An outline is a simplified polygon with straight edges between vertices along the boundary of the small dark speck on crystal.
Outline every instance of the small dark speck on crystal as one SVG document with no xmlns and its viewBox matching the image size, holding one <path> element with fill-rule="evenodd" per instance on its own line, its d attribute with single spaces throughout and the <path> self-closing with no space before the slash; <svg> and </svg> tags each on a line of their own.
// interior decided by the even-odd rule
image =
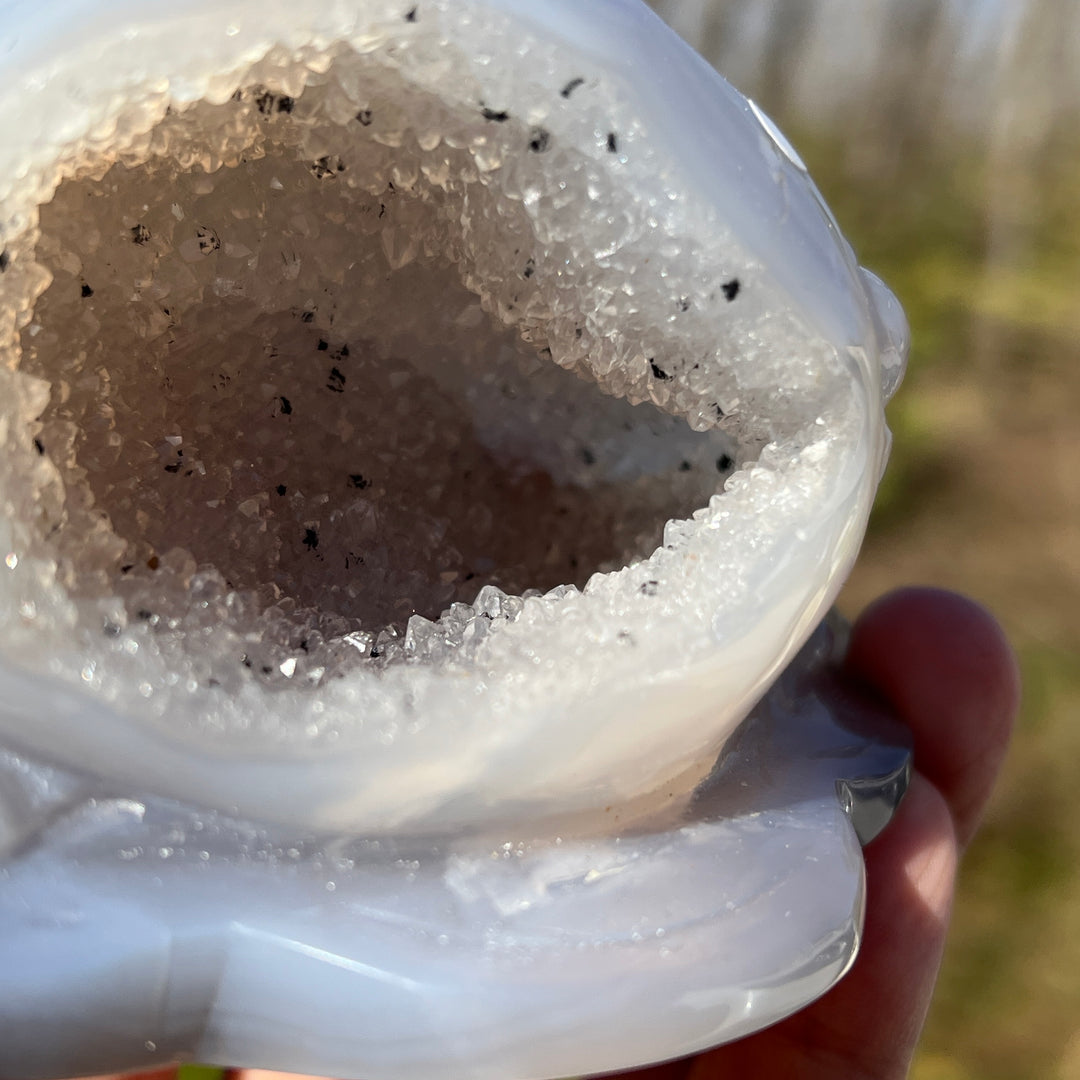
<svg viewBox="0 0 1080 1080">
<path fill-rule="evenodd" d="M 722 473 L 728 471 L 734 466 L 734 460 L 729 454 L 722 454 L 717 460 L 717 470 Z"/>
<path fill-rule="evenodd" d="M 179 462 L 177 462 L 164 466 L 165 471 L 171 473 L 175 474 L 179 472 L 181 465 Z"/>
<path fill-rule="evenodd" d="M 312 528 L 306 528 L 303 539 L 304 546 L 313 551 L 318 547 L 319 542 L 319 538 L 316 530 Z"/>
<path fill-rule="evenodd" d="M 659 582 L 655 580 L 651 580 L 643 583 L 640 588 L 641 593 L 647 596 L 652 596 L 656 595 L 659 586 Z"/>
<path fill-rule="evenodd" d="M 722 289 L 728 302 L 733 301 L 739 293 L 740 289 L 740 282 L 738 278 L 734 278 L 723 284 Z"/>
<path fill-rule="evenodd" d="M 333 159 L 328 155 L 324 155 L 309 166 L 312 173 L 320 180 L 328 177 L 332 178 L 337 173 L 345 171 L 345 166 L 337 159 Z"/>
<path fill-rule="evenodd" d="M 510 118 L 510 114 L 506 109 L 498 110 L 487 107 L 482 105 L 482 115 L 485 120 L 496 122 L 505 122 Z"/>
<path fill-rule="evenodd" d="M 210 254 L 220 249 L 220 241 L 214 230 L 204 226 L 200 226 L 197 230 L 196 235 L 200 252 L 205 255 Z"/>
<path fill-rule="evenodd" d="M 295 99 L 287 95 L 277 96 L 269 91 L 265 91 L 255 99 L 259 112 L 264 115 L 270 115 L 275 109 L 280 113 L 291 113 L 295 105 Z"/>
<path fill-rule="evenodd" d="M 568 99 L 575 90 L 585 82 L 584 78 L 580 77 L 575 77 L 564 85 L 560 92 L 562 97 Z"/>
<path fill-rule="evenodd" d="M 94 292 L 92 288 L 87 284 L 83 283 L 81 287 L 81 296 L 84 298 L 88 298 L 93 296 Z"/>
<path fill-rule="evenodd" d="M 302 322 L 307 323 L 311 323 L 314 318 L 314 312 L 310 310 L 306 310 L 301 313 L 300 318 Z"/>
<path fill-rule="evenodd" d="M 369 485 L 369 481 L 361 474 L 350 474 L 349 479 L 351 486 L 358 489 L 364 489 Z"/>
<path fill-rule="evenodd" d="M 275 490 L 279 496 L 284 496 L 287 491 L 287 487 L 283 484 L 278 484 Z"/>
<path fill-rule="evenodd" d="M 283 396 L 279 398 L 282 414 L 287 415 L 292 414 L 292 408 L 291 403 L 288 398 Z"/>
<path fill-rule="evenodd" d="M 120 567 L 121 573 L 126 574 L 130 572 L 134 568 L 134 564 L 126 564 Z"/>
<path fill-rule="evenodd" d="M 328 348 L 328 342 L 324 339 L 319 339 L 317 346 L 317 351 L 326 351 Z"/>
<path fill-rule="evenodd" d="M 414 23 L 417 21 L 418 13 L 418 6 L 415 6 L 408 11 L 407 11 L 404 17 L 405 21 L 410 23 Z"/>
<path fill-rule="evenodd" d="M 655 378 L 662 380 L 666 380 L 671 378 L 671 375 L 658 366 L 654 359 L 649 359 L 650 367 Z"/>
<path fill-rule="evenodd" d="M 363 126 L 370 126 L 373 121 L 373 114 L 370 108 L 360 110 L 354 118 Z"/>
<path fill-rule="evenodd" d="M 589 466 L 595 464 L 596 460 L 595 455 L 591 449 L 587 447 L 583 447 L 581 453 L 582 459 L 585 464 Z"/>
<path fill-rule="evenodd" d="M 684 472 L 691 471 L 692 467 L 691 462 L 685 460 L 680 463 L 679 467 L 679 471 Z"/>
<path fill-rule="evenodd" d="M 40 438 L 34 438 L 33 443 L 39 455 L 45 455 L 45 448 L 43 443 Z"/>
<path fill-rule="evenodd" d="M 607 136 L 607 150 L 612 153 L 617 153 L 618 149 L 618 142 L 616 132 L 609 132 Z"/>
<path fill-rule="evenodd" d="M 537 153 L 545 152 L 550 148 L 551 136 L 547 130 L 541 127 L 532 128 L 528 144 L 530 151 Z"/>
<path fill-rule="evenodd" d="M 132 239 L 136 245 L 145 245 L 151 237 L 150 231 L 143 224 L 137 224 L 131 228 Z"/>
<path fill-rule="evenodd" d="M 5 249 L 0 252 L 0 273 L 5 272 L 8 268 L 10 264 L 10 253 Z"/>
</svg>

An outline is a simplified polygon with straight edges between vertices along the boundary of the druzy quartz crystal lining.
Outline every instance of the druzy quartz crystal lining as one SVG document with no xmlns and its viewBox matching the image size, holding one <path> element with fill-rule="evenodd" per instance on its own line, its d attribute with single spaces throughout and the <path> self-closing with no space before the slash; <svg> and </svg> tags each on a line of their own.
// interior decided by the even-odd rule
<svg viewBox="0 0 1080 1080">
<path fill-rule="evenodd" d="M 0 0 L 0 393 L 0 1072 L 31 1078 L 114 1071 L 187 1058 L 343 1076 L 557 1076 L 629 1067 L 733 1038 L 793 1011 L 842 975 L 856 950 L 863 908 L 860 844 L 882 828 L 904 788 L 908 756 L 893 732 L 850 728 L 825 671 L 841 638 L 820 622 L 856 552 L 888 444 L 881 406 L 901 374 L 907 333 L 896 300 L 856 261 L 784 136 L 635 3 L 395 2 Z"/>
<path fill-rule="evenodd" d="M 630 71 L 550 43 L 548 22 L 571 16 L 557 3 L 526 19 L 436 3 L 408 19 L 394 4 L 368 4 L 358 16 L 329 12 L 297 27 L 289 10 L 271 8 L 257 29 L 239 18 L 207 37 L 215 60 L 176 54 L 150 82 L 144 72 L 170 16 L 155 7 L 134 51 L 107 46 L 115 95 L 67 102 L 55 144 L 6 178 L 3 299 L 7 333 L 6 546 L 17 566 L 6 578 L 5 655 L 21 678 L 47 671 L 98 718 L 62 741 L 79 761 L 183 795 L 289 818 L 387 828 L 422 819 L 467 820 L 495 805 L 600 805 L 695 771 L 816 621 L 853 553 L 882 453 L 883 428 L 874 405 L 881 364 L 897 364 L 883 293 L 861 276 L 790 148 L 726 87 L 709 117 L 710 138 L 745 160 L 740 171 L 701 168 L 708 140 L 673 146 L 675 99 L 638 94 Z M 270 799 L 258 761 L 233 768 L 257 744 L 259 757 L 313 753 L 328 771 Z M 103 730 L 128 740 L 127 716 L 157 748 L 148 761 L 106 751 Z M 633 23 L 614 21 L 613 40 L 633 47 Z M 771 256 L 795 222 L 801 246 Z M 39 721 L 32 737 L 57 742 Z"/>
<path fill-rule="evenodd" d="M 658 546 L 665 519 L 690 515 L 735 467 L 736 440 L 719 432 L 695 436 L 683 421 L 646 404 L 635 408 L 558 369 L 547 341 L 543 284 L 551 254 L 538 267 L 532 239 L 520 224 L 493 283 L 506 319 L 530 310 L 530 342 L 485 312 L 481 297 L 461 283 L 461 264 L 495 252 L 515 207 L 471 194 L 469 256 L 456 217 L 476 170 L 469 154 L 444 145 L 454 117 L 435 99 L 413 106 L 437 131 L 435 151 L 381 143 L 392 108 L 376 93 L 345 95 L 338 78 L 291 96 L 241 88 L 222 106 L 199 105 L 165 118 L 152 135 L 159 155 L 138 166 L 114 165 L 99 179 L 66 180 L 42 211 L 37 255 L 53 277 L 21 339 L 23 371 L 58 383 L 35 436 L 64 481 L 64 504 L 53 511 L 73 588 L 85 590 L 85 535 L 102 511 L 124 545 L 108 584 L 125 590 L 127 611 L 156 624 L 179 613 L 158 599 L 161 566 L 215 605 L 232 591 L 266 622 L 292 626 L 275 652 L 271 635 L 254 671 L 321 683 L 348 661 L 399 655 L 410 616 L 409 654 L 432 636 L 428 622 L 453 603 L 470 604 L 485 584 L 514 594 L 585 582 L 598 567 L 614 569 Z M 227 126 L 236 144 L 228 163 L 205 173 L 199 139 Z M 584 313 L 567 337 L 565 363 L 587 358 L 592 336 Z M 666 381 L 664 348 L 659 341 L 649 374 Z M 383 91 L 400 111 L 409 96 L 393 86 Z M 339 56 L 330 75 L 359 61 Z M 349 634 L 344 654 L 327 644 Z M 478 106 L 473 122 L 492 123 Z"/>
</svg>

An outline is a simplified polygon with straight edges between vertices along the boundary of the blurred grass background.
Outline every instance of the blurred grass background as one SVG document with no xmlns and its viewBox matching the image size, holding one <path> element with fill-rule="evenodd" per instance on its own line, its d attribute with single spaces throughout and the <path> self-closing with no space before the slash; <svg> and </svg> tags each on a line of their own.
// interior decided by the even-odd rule
<svg viewBox="0 0 1080 1080">
<path fill-rule="evenodd" d="M 653 0 L 653 6 L 742 90 L 756 99 L 792 139 L 861 259 L 893 287 L 908 313 L 914 340 L 907 379 L 888 410 L 896 444 L 864 550 L 841 603 L 850 614 L 890 587 L 918 581 L 958 589 L 983 602 L 1001 618 L 1021 658 L 1025 684 L 1023 712 L 1007 768 L 984 828 L 966 857 L 945 965 L 913 1077 L 917 1080 L 1080 1079 L 1080 522 L 1080 16 L 1076 0 Z"/>
</svg>

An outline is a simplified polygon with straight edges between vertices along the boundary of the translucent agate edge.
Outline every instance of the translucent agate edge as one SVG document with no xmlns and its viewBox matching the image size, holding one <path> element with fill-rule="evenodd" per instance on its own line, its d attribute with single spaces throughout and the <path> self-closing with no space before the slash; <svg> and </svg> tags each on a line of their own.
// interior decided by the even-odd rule
<svg viewBox="0 0 1080 1080">
<path fill-rule="evenodd" d="M 210 718 L 177 702 L 143 716 L 118 676 L 91 695 L 79 681 L 79 655 L 67 655 L 61 633 L 46 645 L 63 678 L 8 659 L 0 669 L 0 734 L 58 764 L 86 765 L 106 777 L 269 821 L 343 830 L 409 831 L 474 825 L 492 813 L 521 817 L 627 800 L 691 769 L 715 751 L 822 617 L 856 554 L 888 441 L 881 413 L 883 341 L 879 303 L 803 170 L 744 100 L 639 8 L 624 4 L 579 6 L 560 2 L 524 9 L 513 3 L 491 7 L 564 43 L 617 82 L 691 206 L 707 206 L 726 219 L 753 265 L 767 267 L 767 287 L 785 315 L 762 320 L 763 334 L 790 318 L 803 328 L 801 364 L 815 365 L 837 394 L 819 440 L 811 425 L 764 449 L 694 521 L 670 524 L 664 547 L 643 563 L 592 579 L 584 592 L 531 599 L 476 664 L 451 670 L 404 667 L 386 672 L 375 687 L 361 674 L 315 700 L 296 700 L 287 721 L 268 731 L 266 699 L 252 686 Z M 27 224 L 18 195 L 50 148 L 81 135 L 108 144 L 116 96 L 144 84 L 148 73 L 175 64 L 178 42 L 200 42 L 201 76 L 189 66 L 166 86 L 177 100 L 227 94 L 242 70 L 276 41 L 299 46 L 357 34 L 357 11 L 342 5 L 314 5 L 298 19 L 296 4 L 262 4 L 257 19 L 238 7 L 118 4 L 103 16 L 78 0 L 41 12 L 12 0 L 6 32 L 14 43 L 10 94 L 18 92 L 19 77 L 40 83 L 16 105 L 24 117 L 0 142 L 7 233 Z M 620 651 L 611 632 L 616 612 L 627 626 L 654 630 L 647 656 Z M 646 611 L 638 594 L 654 578 L 672 586 L 670 601 Z M 402 737 L 398 717 L 420 715 L 421 738 Z M 634 82 L 634 72 L 652 67 L 665 71 L 656 87 Z M 14 519 L 0 521 L 11 551 L 24 542 Z M 745 160 L 742 169 L 714 167 L 725 153 Z M 156 680 L 153 651 L 144 650 L 140 662 Z M 402 18 L 395 5 L 375 5 L 385 18 Z M 101 40 L 103 19 L 124 33 Z M 516 674 L 502 681 L 485 677 L 493 667 Z"/>
<path fill-rule="evenodd" d="M 65 791 L 50 823 L 0 869 L 0 1073 L 36 1080 L 194 1060 L 369 1080 L 539 1078 L 605 1072 L 688 1054 L 756 1031 L 816 999 L 847 971 L 858 947 L 866 899 L 860 844 L 883 827 L 906 787 L 910 759 L 904 736 L 883 717 L 873 722 L 834 683 L 832 630 L 823 627 L 753 713 L 689 805 L 665 822 L 589 838 L 498 831 L 440 840 L 319 837 L 253 825 L 158 798 L 109 797 L 93 778 L 54 774 L 54 791 Z M 28 763 L 8 754 L 0 764 L 9 797 Z"/>
</svg>

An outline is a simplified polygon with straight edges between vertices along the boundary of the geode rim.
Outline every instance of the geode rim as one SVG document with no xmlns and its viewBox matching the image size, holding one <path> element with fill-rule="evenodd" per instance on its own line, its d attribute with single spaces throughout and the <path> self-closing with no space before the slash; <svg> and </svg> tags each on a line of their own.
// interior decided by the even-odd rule
<svg viewBox="0 0 1080 1080">
<path fill-rule="evenodd" d="M 468 59 L 457 101 L 500 101 L 562 140 L 554 109 L 577 76 L 602 87 L 596 131 L 619 121 L 618 155 L 600 142 L 585 152 L 624 169 L 615 186 L 639 212 L 660 195 L 675 235 L 722 236 L 729 268 L 715 279 L 746 282 L 738 304 L 722 305 L 710 326 L 724 346 L 756 453 L 694 519 L 668 524 L 663 543 L 649 558 L 555 595 L 531 598 L 471 656 L 450 650 L 436 662 L 392 664 L 376 674 L 360 670 L 316 695 L 272 702 L 254 679 L 222 701 L 205 686 L 174 691 L 175 658 L 134 629 L 105 644 L 93 638 L 101 612 L 79 613 L 49 582 L 50 572 L 14 508 L 2 525 L 10 530 L 1 734 L 62 764 L 76 761 L 113 780 L 278 822 L 351 831 L 419 831 L 598 806 L 631 798 L 706 763 L 826 611 L 855 555 L 885 452 L 881 364 L 896 362 L 896 315 L 885 316 L 808 178 L 750 106 L 688 50 L 643 15 L 625 19 L 560 1 L 523 14 L 513 4 L 367 4 L 359 10 L 262 4 L 257 20 L 240 5 L 138 5 L 137 24 L 113 8 L 109 25 L 98 21 L 89 3 L 57 5 L 80 35 L 51 46 L 65 61 L 57 70 L 28 33 L 15 56 L 21 128 L 13 126 L 0 143 L 0 188 L 8 266 L 0 287 L 19 282 L 25 261 L 16 241 L 32 221 L 36 177 L 61 146 L 116 144 L 116 100 L 139 101 L 144 86 L 142 130 L 168 105 L 223 99 L 255 80 L 285 94 L 304 69 L 318 71 L 333 42 L 350 40 L 360 56 L 388 55 L 394 69 L 451 94 L 442 57 L 455 39 Z M 640 360 L 635 392 L 666 402 L 688 380 L 676 371 L 669 386 Z M 25 439 L 5 482 L 11 507 L 35 452 Z M 484 62 L 505 52 L 509 34 L 532 63 L 526 74 Z M 665 70 L 663 94 L 632 78 L 642 65 Z M 7 327 L 25 324 L 30 314 L 18 295 L 2 311 Z M 705 243 L 686 273 L 702 272 L 716 252 Z M 41 397 L 7 373 L 12 400 Z M 41 633 L 48 612 L 73 629 Z M 722 154 L 740 160 L 739 170 L 715 167 Z M 134 28 L 121 43 L 107 30 L 119 24 Z M 136 670 L 152 693 L 132 695 Z M 121 649 L 134 639 L 138 660 L 129 664 Z M 538 28 L 535 39 L 521 38 L 522 20 Z M 784 386 L 783 408 L 765 386 Z M 528 146 L 520 151 L 529 162 L 546 158 Z M 753 312 L 732 324 L 727 309 Z"/>
</svg>

